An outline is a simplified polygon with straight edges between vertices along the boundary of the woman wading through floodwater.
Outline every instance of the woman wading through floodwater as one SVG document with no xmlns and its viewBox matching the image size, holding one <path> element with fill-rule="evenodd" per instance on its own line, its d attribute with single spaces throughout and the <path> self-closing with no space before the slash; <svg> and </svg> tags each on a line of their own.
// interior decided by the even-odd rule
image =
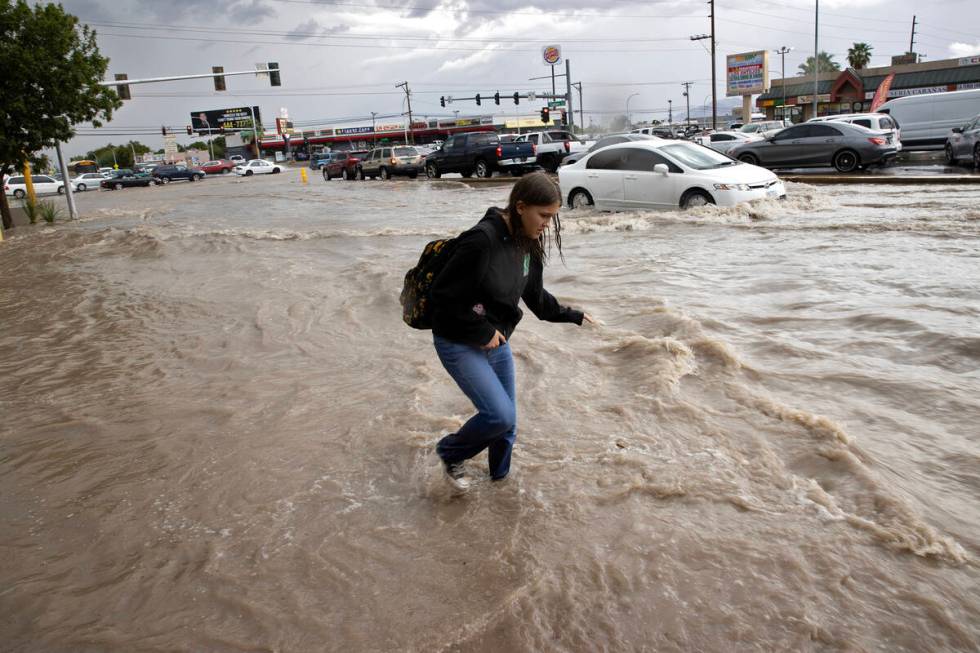
<svg viewBox="0 0 980 653">
<path fill-rule="evenodd" d="M 441 439 L 436 447 L 450 483 L 461 492 L 469 487 L 462 463 L 487 448 L 490 478 L 498 481 L 508 476 L 516 433 L 515 369 L 508 340 L 523 314 L 518 305 L 520 299 L 541 320 L 572 323 L 595 322 L 589 314 L 561 305 L 543 286 L 543 267 L 548 254 L 545 245 L 550 229 L 561 257 L 559 210 L 562 198 L 557 186 L 545 173 L 531 173 L 516 182 L 505 209 L 490 208 L 476 226 L 460 236 L 455 250 L 433 283 L 431 292 L 434 347 L 443 365 L 478 411 L 456 432 Z"/>
</svg>

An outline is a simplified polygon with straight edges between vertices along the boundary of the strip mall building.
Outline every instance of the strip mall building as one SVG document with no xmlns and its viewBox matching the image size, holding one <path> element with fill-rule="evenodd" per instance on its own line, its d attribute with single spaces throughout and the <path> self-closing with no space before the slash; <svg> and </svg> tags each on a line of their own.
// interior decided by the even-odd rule
<svg viewBox="0 0 980 653">
<path fill-rule="evenodd" d="M 980 88 L 980 55 L 962 58 L 941 60 L 925 63 L 900 63 L 904 57 L 895 57 L 891 66 L 857 70 L 852 68 L 820 74 L 817 86 L 818 116 L 869 111 L 876 90 L 889 75 L 894 74 L 887 98 Z M 771 80 L 770 88 L 756 99 L 756 106 L 770 119 L 786 118 L 799 123 L 813 117 L 813 103 L 814 81 L 812 76 L 800 77 Z"/>
</svg>

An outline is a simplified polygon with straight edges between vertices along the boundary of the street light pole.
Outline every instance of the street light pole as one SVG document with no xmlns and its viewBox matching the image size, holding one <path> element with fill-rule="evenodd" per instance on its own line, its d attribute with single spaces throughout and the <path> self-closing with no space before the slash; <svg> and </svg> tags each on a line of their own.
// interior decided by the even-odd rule
<svg viewBox="0 0 980 653">
<path fill-rule="evenodd" d="M 626 114 L 628 124 L 627 129 L 630 130 L 632 129 L 632 124 L 631 117 L 629 109 L 629 104 L 632 97 L 638 96 L 640 93 L 633 93 L 627 98 L 626 105 Z"/>
<path fill-rule="evenodd" d="M 214 159 L 213 147 L 212 140 L 212 131 L 209 122 L 204 114 L 202 114 L 206 126 L 208 130 L 209 140 L 209 151 L 212 162 Z"/>
<path fill-rule="evenodd" d="M 690 86 L 694 83 L 690 82 L 685 82 L 680 85 L 684 86 L 685 90 L 683 94 L 686 99 L 687 112 L 685 130 L 690 123 L 690 103 L 689 92 Z"/>
<path fill-rule="evenodd" d="M 783 95 L 782 110 L 782 114 L 784 121 L 786 118 L 786 98 L 785 55 L 794 49 L 791 47 L 781 46 L 781 48 L 775 52 L 781 56 L 782 60 L 782 83 L 781 83 Z"/>
<path fill-rule="evenodd" d="M 817 117 L 818 111 L 818 92 L 819 70 L 818 32 L 819 14 L 819 0 L 815 0 L 815 16 L 814 49 L 814 86 L 813 109 L 813 118 Z"/>
<path fill-rule="evenodd" d="M 668 99 L 668 107 L 669 105 L 668 114 L 668 126 L 672 125 L 672 99 Z"/>
</svg>

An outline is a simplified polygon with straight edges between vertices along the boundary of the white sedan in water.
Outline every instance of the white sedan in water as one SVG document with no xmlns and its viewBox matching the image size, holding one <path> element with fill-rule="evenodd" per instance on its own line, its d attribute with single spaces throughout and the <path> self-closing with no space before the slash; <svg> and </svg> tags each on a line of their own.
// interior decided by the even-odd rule
<svg viewBox="0 0 980 653">
<path fill-rule="evenodd" d="M 238 165 L 233 170 L 236 175 L 249 176 L 256 174 L 277 174 L 281 172 L 282 168 L 278 165 L 269 161 L 260 159 L 254 159 L 244 164 Z"/>
<path fill-rule="evenodd" d="M 759 199 L 785 197 L 784 184 L 771 171 L 754 165 L 742 163 L 703 146 L 681 141 L 658 140 L 628 142 L 597 150 L 575 163 L 559 168 L 559 183 L 569 207 L 576 208 L 587 206 L 610 210 L 651 209 L 673 209 L 712 204 L 728 206 Z"/>
</svg>

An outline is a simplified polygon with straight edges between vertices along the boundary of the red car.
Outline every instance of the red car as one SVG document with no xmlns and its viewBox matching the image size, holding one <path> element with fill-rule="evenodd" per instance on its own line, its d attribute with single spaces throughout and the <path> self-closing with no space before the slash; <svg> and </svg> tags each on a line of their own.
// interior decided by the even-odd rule
<svg viewBox="0 0 980 653">
<path fill-rule="evenodd" d="M 328 181 L 335 177 L 340 177 L 345 180 L 354 180 L 357 167 L 361 160 L 367 153 L 367 151 L 349 151 L 345 152 L 336 152 L 332 153 L 330 161 L 324 163 L 322 168 L 324 179 Z"/>
<path fill-rule="evenodd" d="M 229 160 L 223 159 L 206 162 L 199 168 L 208 174 L 229 174 L 233 171 L 235 164 Z"/>
</svg>

